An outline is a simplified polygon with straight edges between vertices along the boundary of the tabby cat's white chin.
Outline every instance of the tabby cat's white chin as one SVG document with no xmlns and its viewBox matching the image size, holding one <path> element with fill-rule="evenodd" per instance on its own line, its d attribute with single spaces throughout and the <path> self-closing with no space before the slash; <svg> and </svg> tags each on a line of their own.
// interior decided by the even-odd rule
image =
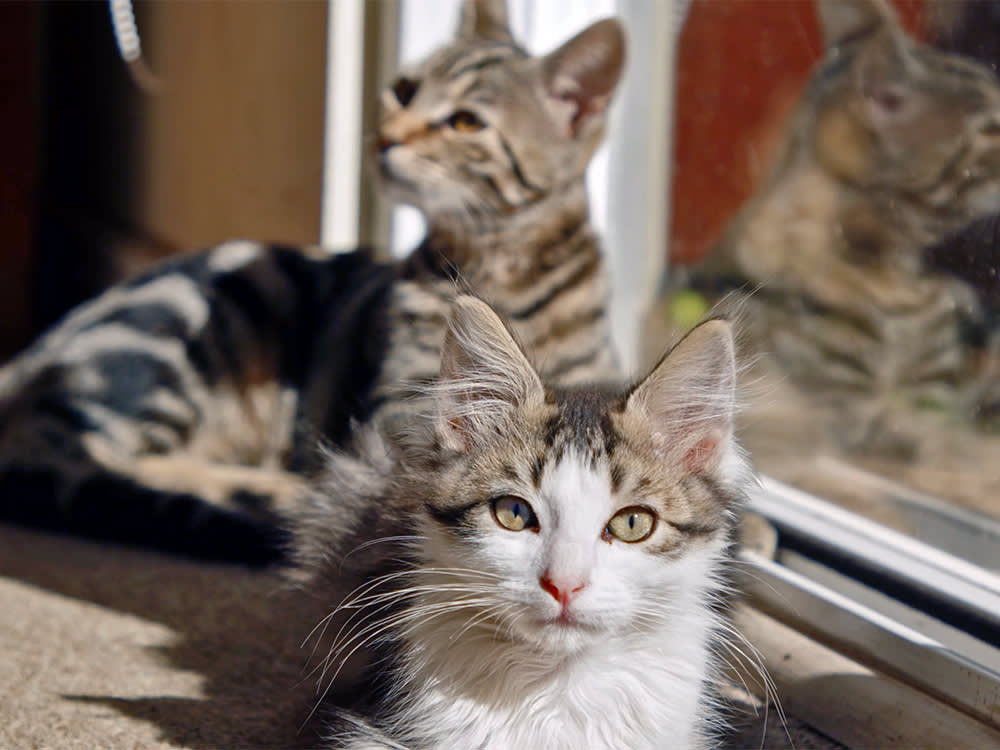
<svg viewBox="0 0 1000 750">
<path fill-rule="evenodd" d="M 521 628 L 519 635 L 524 641 L 543 652 L 558 656 L 578 654 L 607 640 L 612 634 L 604 628 L 574 617 L 566 618 L 558 617 L 554 619 L 541 619 L 534 621 L 527 621 Z"/>
</svg>

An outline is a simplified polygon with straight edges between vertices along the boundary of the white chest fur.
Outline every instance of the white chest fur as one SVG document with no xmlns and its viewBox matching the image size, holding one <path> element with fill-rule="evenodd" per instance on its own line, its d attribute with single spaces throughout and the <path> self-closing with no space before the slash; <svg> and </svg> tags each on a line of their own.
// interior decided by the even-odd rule
<svg viewBox="0 0 1000 750">
<path fill-rule="evenodd" d="M 708 652 L 706 622 L 691 622 L 710 615 L 691 611 L 668 630 L 609 639 L 547 666 L 536 662 L 514 645 L 455 645 L 444 660 L 428 655 L 434 676 L 417 677 L 403 714 L 398 717 L 401 734 L 430 739 L 434 750 L 582 750 L 695 750 L 704 746 L 702 730 L 707 715 L 703 693 L 711 658 Z"/>
</svg>

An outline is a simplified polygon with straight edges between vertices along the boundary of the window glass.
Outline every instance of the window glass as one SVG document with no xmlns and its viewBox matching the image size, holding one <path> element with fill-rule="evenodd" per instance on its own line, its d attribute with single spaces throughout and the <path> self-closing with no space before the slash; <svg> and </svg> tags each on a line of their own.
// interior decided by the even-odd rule
<svg viewBox="0 0 1000 750">
<path fill-rule="evenodd" d="M 994 74 L 1000 55 L 1000 3 L 923 0 L 804 2 L 797 0 L 695 0 L 690 4 L 678 50 L 668 290 L 650 320 L 677 332 L 716 308 L 739 319 L 746 362 L 741 432 L 761 471 L 979 563 L 1000 570 L 1000 273 L 1000 88 Z"/>
</svg>

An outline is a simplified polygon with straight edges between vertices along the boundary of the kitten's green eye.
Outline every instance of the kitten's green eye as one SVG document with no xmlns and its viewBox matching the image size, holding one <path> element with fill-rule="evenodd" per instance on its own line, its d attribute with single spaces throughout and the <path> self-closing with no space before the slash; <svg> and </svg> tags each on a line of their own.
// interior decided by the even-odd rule
<svg viewBox="0 0 1000 750">
<path fill-rule="evenodd" d="M 448 125 L 457 132 L 464 133 L 469 133 L 476 132 L 485 128 L 486 124 L 475 114 L 467 110 L 459 110 L 449 117 L 447 121 Z"/>
<path fill-rule="evenodd" d="M 502 496 L 492 501 L 491 508 L 494 519 L 500 526 L 511 531 L 522 531 L 526 529 L 538 529 L 538 522 L 530 505 L 524 499 L 514 496 Z"/>
<path fill-rule="evenodd" d="M 408 105 L 415 95 L 419 87 L 419 82 L 405 77 L 400 77 L 392 84 L 391 89 L 398 102 L 404 107 Z"/>
<path fill-rule="evenodd" d="M 652 533 L 656 524 L 656 516 L 649 510 L 639 507 L 630 507 L 621 511 L 611 518 L 606 529 L 605 533 L 627 543 L 635 543 L 646 540 Z"/>
</svg>

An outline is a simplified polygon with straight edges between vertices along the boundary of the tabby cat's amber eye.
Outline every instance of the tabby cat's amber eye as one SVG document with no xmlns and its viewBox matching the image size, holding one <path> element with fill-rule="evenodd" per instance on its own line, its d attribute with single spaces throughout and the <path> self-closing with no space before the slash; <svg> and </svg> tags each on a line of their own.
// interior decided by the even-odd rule
<svg viewBox="0 0 1000 750">
<path fill-rule="evenodd" d="M 523 499 L 515 496 L 503 496 L 492 500 L 491 507 L 493 517 L 500 526 L 511 531 L 522 531 L 526 529 L 538 529 L 538 521 L 529 503 Z"/>
<path fill-rule="evenodd" d="M 635 543 L 643 541 L 651 535 L 655 527 L 656 517 L 651 511 L 638 507 L 630 507 L 621 511 L 610 519 L 605 533 L 624 542 Z"/>
<path fill-rule="evenodd" d="M 475 114 L 467 110 L 459 110 L 448 118 L 448 123 L 456 132 L 469 133 L 479 131 L 486 127 L 485 123 Z"/>
<path fill-rule="evenodd" d="M 400 77 L 391 86 L 392 91 L 398 102 L 404 107 L 408 105 L 415 95 L 420 84 L 415 80 L 404 77 Z"/>
</svg>

